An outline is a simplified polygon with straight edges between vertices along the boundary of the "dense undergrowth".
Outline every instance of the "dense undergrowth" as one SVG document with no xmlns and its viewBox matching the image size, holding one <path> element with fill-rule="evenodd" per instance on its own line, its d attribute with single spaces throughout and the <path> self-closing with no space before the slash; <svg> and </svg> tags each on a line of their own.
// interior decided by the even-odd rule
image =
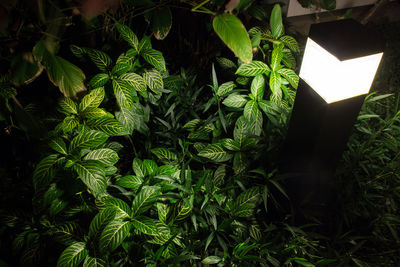
<svg viewBox="0 0 400 267">
<path fill-rule="evenodd" d="M 322 225 L 320 218 L 305 214 L 308 221 L 300 223 L 294 210 L 290 209 L 291 197 L 285 190 L 285 175 L 279 157 L 295 96 L 298 80 L 295 57 L 301 52 L 296 40 L 284 31 L 279 5 L 263 6 L 252 0 L 234 7 L 215 1 L 202 5 L 187 1 L 140 5 L 134 1 L 122 1 L 118 9 L 110 9 L 85 24 L 70 1 L 59 1 L 32 9 L 21 1 L 9 9 L 18 14 L 36 12 L 35 19 L 18 22 L 18 15 L 9 15 L 9 26 L 3 29 L 2 66 L 3 73 L 0 80 L 2 163 L 0 174 L 1 221 L 0 230 L 0 265 L 5 266 L 197 266 L 208 264 L 223 266 L 394 266 L 400 265 L 400 213 L 400 166 L 399 85 L 395 70 L 399 71 L 397 24 L 382 25 L 388 45 L 376 83 L 376 92 L 367 97 L 335 178 L 339 194 L 339 209 L 328 225 Z M 238 39 L 241 46 L 228 30 L 232 27 L 245 34 Z"/>
</svg>

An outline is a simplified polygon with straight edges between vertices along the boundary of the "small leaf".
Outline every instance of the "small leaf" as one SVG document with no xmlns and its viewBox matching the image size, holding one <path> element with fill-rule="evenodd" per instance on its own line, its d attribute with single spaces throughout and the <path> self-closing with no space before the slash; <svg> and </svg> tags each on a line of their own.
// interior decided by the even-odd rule
<svg viewBox="0 0 400 267">
<path fill-rule="evenodd" d="M 68 154 L 65 142 L 59 137 L 53 139 L 49 141 L 49 146 L 57 152 L 61 153 L 62 154 Z"/>
<path fill-rule="evenodd" d="M 77 173 L 79 177 L 83 182 L 90 190 L 95 197 L 98 197 L 105 193 L 107 185 L 107 182 L 105 176 L 104 170 L 99 162 L 93 161 L 86 161 L 82 162 L 76 163 L 72 166 Z"/>
<path fill-rule="evenodd" d="M 89 130 L 87 131 L 83 131 L 78 134 L 71 142 L 69 147 L 69 151 L 85 149 L 86 148 L 90 149 L 95 148 L 99 146 L 105 142 L 108 138 L 108 136 L 104 133 L 100 131 L 93 130 Z"/>
<path fill-rule="evenodd" d="M 140 75 L 130 72 L 131 73 L 126 73 L 121 75 L 119 78 L 119 79 L 124 81 L 134 88 L 137 91 L 142 92 L 146 91 L 146 83 L 144 79 Z"/>
<path fill-rule="evenodd" d="M 33 182 L 35 190 L 36 191 L 43 189 L 49 185 L 51 180 L 53 179 L 55 172 L 55 168 L 53 167 L 56 163 L 58 158 L 58 154 L 53 154 L 44 158 L 37 164 L 35 169 L 33 173 Z"/>
<path fill-rule="evenodd" d="M 117 63 L 112 69 L 112 74 L 118 76 L 123 74 L 129 71 L 131 68 L 130 64 L 126 63 Z"/>
<path fill-rule="evenodd" d="M 221 97 L 224 97 L 230 93 L 236 86 L 234 82 L 231 81 L 229 82 L 224 83 L 219 86 L 217 91 L 217 95 Z"/>
<path fill-rule="evenodd" d="M 66 97 L 63 97 L 59 102 L 60 112 L 61 112 L 66 115 L 75 114 L 79 113 L 78 112 L 78 107 L 76 103 L 71 99 Z"/>
<path fill-rule="evenodd" d="M 283 76 L 291 85 L 293 88 L 297 89 L 299 81 L 299 77 L 294 71 L 290 69 L 283 68 L 277 71 L 277 72 Z"/>
<path fill-rule="evenodd" d="M 89 94 L 85 95 L 82 100 L 80 104 L 79 103 L 79 108 L 80 112 L 82 112 L 87 108 L 96 108 L 100 105 L 104 98 L 105 93 L 103 87 L 101 87 L 91 90 Z"/>
<path fill-rule="evenodd" d="M 281 8 L 279 4 L 275 4 L 273 8 L 271 13 L 270 22 L 271 30 L 273 38 L 277 39 L 278 38 L 284 34 L 284 28 L 282 22 L 282 15 Z"/>
<path fill-rule="evenodd" d="M 164 88 L 162 76 L 161 75 L 157 70 L 153 69 L 154 70 L 145 71 L 145 74 L 144 72 L 143 77 L 146 83 L 150 90 L 151 90 L 157 94 L 161 94 L 162 93 L 158 90 Z"/>
<path fill-rule="evenodd" d="M 213 21 L 213 26 L 214 30 L 217 34 L 222 40 L 234 53 L 242 62 L 248 63 L 251 61 L 253 56 L 251 42 L 248 34 L 245 28 L 240 20 L 235 16 L 227 13 L 223 13 L 215 17 Z"/>
<path fill-rule="evenodd" d="M 132 191 L 136 191 L 143 183 L 143 179 L 140 177 L 132 175 L 128 175 L 120 178 L 116 181 L 116 184 L 125 188 L 128 188 L 134 190 Z"/>
<path fill-rule="evenodd" d="M 158 233 L 157 225 L 155 220 L 144 216 L 138 216 L 140 217 L 133 218 L 131 219 L 131 223 L 134 228 L 143 233 L 147 235 L 157 235 Z"/>
<path fill-rule="evenodd" d="M 283 42 L 285 46 L 289 48 L 292 51 L 296 53 L 300 52 L 300 50 L 297 42 L 293 37 L 287 35 L 280 37 L 280 39 L 279 40 Z"/>
<path fill-rule="evenodd" d="M 94 49 L 87 49 L 87 53 L 90 58 L 99 70 L 105 72 L 109 69 L 112 62 L 111 58 L 105 53 L 101 51 Z"/>
<path fill-rule="evenodd" d="M 165 61 L 163 56 L 161 52 L 154 49 L 146 49 L 148 50 L 144 50 L 141 52 L 141 56 L 150 64 L 160 71 L 164 71 L 166 70 Z"/>
<path fill-rule="evenodd" d="M 106 116 L 104 117 L 91 119 L 87 122 L 90 127 L 96 130 L 99 130 L 107 134 L 107 135 L 114 136 L 122 135 L 126 134 L 125 128 L 123 124 L 117 120 L 113 118 Z"/>
<path fill-rule="evenodd" d="M 133 90 L 133 87 L 129 85 L 126 81 L 117 78 L 112 81 L 114 93 L 118 103 L 121 108 L 124 108 L 131 109 L 134 103 L 134 99 L 133 98 L 135 94 Z"/>
<path fill-rule="evenodd" d="M 237 70 L 235 74 L 248 77 L 255 76 L 260 74 L 264 74 L 269 75 L 267 74 L 271 71 L 269 67 L 264 63 L 260 61 L 256 61 L 256 60 L 248 64 L 242 64 Z"/>
<path fill-rule="evenodd" d="M 127 221 L 114 220 L 108 224 L 104 229 L 100 237 L 99 244 L 100 250 L 104 252 L 111 252 L 118 248 L 127 236 L 129 235 L 130 231 L 130 223 L 131 222 Z"/>
<path fill-rule="evenodd" d="M 94 150 L 88 153 L 84 158 L 84 160 L 96 160 L 108 166 L 114 165 L 119 159 L 118 155 L 114 150 L 107 148 L 104 148 L 100 149 Z"/>
<path fill-rule="evenodd" d="M 79 266 L 79 265 L 88 254 L 88 250 L 84 247 L 86 247 L 86 243 L 82 242 L 75 242 L 75 243 L 66 248 L 62 253 L 59 258 L 57 262 L 57 267 L 72 267 Z"/>
<path fill-rule="evenodd" d="M 246 96 L 235 94 L 231 94 L 222 102 L 223 104 L 229 107 L 239 108 L 244 106 L 247 102 Z"/>
<path fill-rule="evenodd" d="M 131 211 L 132 209 L 132 216 L 137 216 L 143 213 L 149 209 L 150 209 L 153 204 L 161 193 L 161 188 L 157 186 L 144 186 L 136 196 L 133 201 Z"/>
<path fill-rule="evenodd" d="M 252 94 L 256 100 L 257 101 L 261 100 L 263 98 L 265 87 L 265 80 L 263 75 L 259 74 L 260 75 L 255 76 L 251 84 L 251 92 Z"/>
<path fill-rule="evenodd" d="M 222 145 L 218 144 L 210 144 L 199 152 L 198 155 L 202 157 L 204 157 L 216 162 L 223 162 L 228 160 L 232 158 L 232 157 L 233 156 L 223 149 Z"/>
<path fill-rule="evenodd" d="M 281 85 L 279 73 L 275 72 L 271 72 L 269 84 L 271 90 L 273 94 L 278 91 L 280 91 L 280 87 Z"/>
<path fill-rule="evenodd" d="M 164 162 L 164 161 L 168 162 L 175 161 L 177 158 L 176 154 L 172 152 L 165 148 L 160 147 L 162 148 L 157 148 L 151 149 L 151 153 L 152 153 L 159 159 Z"/>
<path fill-rule="evenodd" d="M 90 80 L 89 85 L 92 88 L 96 88 L 104 86 L 109 80 L 110 79 L 108 75 L 109 74 L 104 73 L 100 73 L 96 75 Z"/>
<path fill-rule="evenodd" d="M 137 51 L 138 51 L 138 48 L 139 42 L 137 37 L 130 28 L 122 24 L 117 23 L 115 25 L 122 38 L 131 46 Z"/>
</svg>

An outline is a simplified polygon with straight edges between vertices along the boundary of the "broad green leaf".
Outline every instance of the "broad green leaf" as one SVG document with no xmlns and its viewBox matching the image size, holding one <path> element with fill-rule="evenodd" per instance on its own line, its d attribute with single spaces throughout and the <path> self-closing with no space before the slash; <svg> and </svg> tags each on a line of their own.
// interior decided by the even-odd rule
<svg viewBox="0 0 400 267">
<path fill-rule="evenodd" d="M 92 149 L 97 147 L 104 143 L 108 138 L 108 135 L 100 131 L 92 130 L 87 130 L 79 133 L 71 142 L 69 147 L 69 151 L 85 149 Z"/>
<path fill-rule="evenodd" d="M 79 121 L 73 116 L 69 116 L 65 117 L 61 125 L 62 129 L 64 132 L 65 133 L 70 133 L 79 125 Z"/>
<path fill-rule="evenodd" d="M 217 95 L 221 97 L 224 97 L 230 93 L 236 86 L 234 82 L 231 81 L 229 82 L 224 83 L 219 86 L 217 91 Z"/>
<path fill-rule="evenodd" d="M 65 143 L 62 138 L 58 137 L 56 137 L 49 141 L 49 146 L 57 152 L 58 152 L 65 155 L 68 154 L 67 148 Z"/>
<path fill-rule="evenodd" d="M 279 108 L 273 102 L 265 100 L 263 100 L 258 103 L 262 111 L 267 115 L 275 115 L 279 114 Z"/>
<path fill-rule="evenodd" d="M 96 75 L 90 80 L 89 85 L 92 88 L 96 88 L 104 86 L 109 80 L 111 78 L 105 73 L 100 73 Z"/>
<path fill-rule="evenodd" d="M 241 193 L 236 199 L 234 203 L 234 208 L 233 213 L 235 216 L 242 217 L 247 217 L 252 215 L 255 207 L 256 207 L 256 204 L 260 197 L 260 188 L 258 187 L 253 187 Z"/>
<path fill-rule="evenodd" d="M 191 131 L 195 130 L 200 123 L 202 121 L 199 119 L 194 119 L 186 123 L 183 127 L 183 129 L 190 131 Z"/>
<path fill-rule="evenodd" d="M 216 162 L 223 162 L 228 160 L 232 158 L 232 155 L 223 149 L 222 145 L 218 144 L 210 144 L 199 152 L 198 155 L 206 158 Z"/>
<path fill-rule="evenodd" d="M 236 152 L 238 153 L 235 153 L 233 161 L 233 167 L 235 174 L 239 174 L 245 171 L 248 164 L 248 161 L 246 157 L 245 153 L 241 152 Z"/>
<path fill-rule="evenodd" d="M 139 53 L 144 50 L 149 49 L 153 48 L 152 47 L 150 39 L 148 36 L 143 36 L 143 37 L 140 41 L 138 47 L 138 49 Z"/>
<path fill-rule="evenodd" d="M 108 225 L 114 218 L 117 210 L 111 207 L 109 207 L 101 210 L 92 220 L 89 227 L 89 236 L 93 238 L 93 237 L 100 236 L 101 233 L 106 225 Z"/>
<path fill-rule="evenodd" d="M 104 117 L 91 119 L 87 122 L 90 127 L 96 130 L 99 130 L 111 136 L 115 136 L 122 135 L 126 134 L 126 130 L 123 124 L 117 120 L 113 118 L 106 116 Z"/>
<path fill-rule="evenodd" d="M 67 97 L 75 97 L 77 93 L 86 90 L 84 83 L 85 76 L 82 70 L 75 65 L 64 59 L 58 56 L 51 54 L 47 49 L 43 41 L 39 41 L 35 46 L 33 50 L 34 55 L 36 59 L 40 61 L 45 68 L 47 72 L 48 76 L 50 80 L 55 86 L 59 87 L 60 91 Z"/>
<path fill-rule="evenodd" d="M 220 68 L 227 69 L 236 69 L 237 67 L 235 63 L 230 60 L 226 58 L 220 57 L 218 57 L 217 60 L 218 64 L 222 67 Z"/>
<path fill-rule="evenodd" d="M 165 60 L 161 52 L 157 50 L 153 49 L 146 49 L 141 52 L 141 56 L 150 64 L 160 71 L 166 71 Z"/>
<path fill-rule="evenodd" d="M 114 209 L 116 211 L 114 219 L 118 220 L 122 220 L 131 217 L 129 216 L 130 212 L 130 208 L 126 202 L 118 198 L 110 197 L 108 197 L 103 200 L 103 201 L 106 207 Z"/>
<path fill-rule="evenodd" d="M 234 53 L 239 59 L 245 63 L 249 63 L 253 58 L 251 42 L 248 34 L 245 28 L 240 20 L 235 16 L 227 13 L 223 13 L 215 17 L 213 21 L 213 26 L 214 30 L 217 34 L 222 40 Z"/>
<path fill-rule="evenodd" d="M 147 175 L 156 175 L 157 171 L 158 171 L 158 167 L 155 161 L 146 159 L 144 160 L 143 161 L 143 166 L 145 167 Z"/>
<path fill-rule="evenodd" d="M 90 108 L 87 108 L 82 112 L 80 114 L 83 118 L 90 119 L 95 119 L 105 117 L 113 117 L 113 115 L 105 111 L 104 109 L 100 108 L 88 107 Z"/>
<path fill-rule="evenodd" d="M 94 49 L 88 49 L 87 52 L 88 55 L 93 62 L 99 70 L 105 72 L 109 70 L 112 62 L 111 58 L 105 53 L 101 51 Z"/>
<path fill-rule="evenodd" d="M 46 188 L 50 183 L 50 182 L 53 178 L 55 173 L 55 169 L 54 166 L 56 163 L 59 155 L 57 154 L 53 154 L 44 158 L 37 164 L 35 169 L 33 173 L 33 182 L 35 190 L 36 191 L 38 191 Z"/>
<path fill-rule="evenodd" d="M 136 195 L 133 201 L 132 206 L 132 217 L 137 216 L 143 213 L 149 209 L 150 209 L 153 204 L 161 193 L 161 188 L 157 186 L 143 186 L 139 193 Z"/>
<path fill-rule="evenodd" d="M 274 46 L 271 57 L 271 68 L 273 72 L 277 70 L 280 66 L 281 61 L 283 57 L 283 46 L 281 45 L 275 45 L 274 43 Z"/>
<path fill-rule="evenodd" d="M 205 258 L 202 261 L 203 264 L 216 264 L 222 261 L 222 259 L 220 257 L 216 256 L 209 256 Z"/>
<path fill-rule="evenodd" d="M 242 114 L 237 120 L 235 124 L 234 133 L 234 140 L 237 141 L 241 147 L 243 143 L 245 138 L 249 135 L 250 127 L 248 122 L 244 116 Z"/>
<path fill-rule="evenodd" d="M 108 166 L 113 165 L 119 160 L 118 154 L 113 150 L 108 148 L 104 148 L 100 149 L 94 150 L 88 153 L 84 158 L 84 160 L 96 160 Z"/>
<path fill-rule="evenodd" d="M 176 154 L 165 148 L 164 148 L 160 147 L 162 148 L 157 148 L 151 149 L 151 153 L 153 153 L 156 157 L 162 161 L 171 162 L 171 161 L 175 161 L 177 158 Z"/>
<path fill-rule="evenodd" d="M 152 30 L 154 34 L 154 37 L 159 40 L 163 40 L 168 34 L 171 28 L 172 24 L 172 17 L 171 12 L 169 7 L 165 6 L 164 7 L 158 8 L 153 11 L 152 22 Z"/>
<path fill-rule="evenodd" d="M 258 112 L 260 112 L 258 108 L 258 105 L 256 101 L 252 100 L 251 100 L 246 103 L 243 114 L 244 116 L 250 124 L 253 123 L 256 117 Z"/>
<path fill-rule="evenodd" d="M 290 50 L 285 48 L 284 50 L 283 48 L 283 55 L 282 62 L 285 66 L 289 68 L 294 69 L 296 68 L 296 60 L 291 51 Z"/>
<path fill-rule="evenodd" d="M 292 51 L 296 53 L 300 52 L 300 50 L 297 42 L 293 37 L 287 35 L 280 37 L 280 39 L 279 40 L 283 42 L 283 44 L 287 47 Z"/>
<path fill-rule="evenodd" d="M 100 237 L 99 243 L 100 251 L 107 252 L 111 252 L 118 248 L 127 236 L 129 236 L 130 232 L 130 222 L 128 221 L 113 220 L 105 227 Z"/>
<path fill-rule="evenodd" d="M 105 177 L 104 168 L 98 162 L 94 161 L 85 161 L 83 162 L 78 162 L 73 165 L 74 170 L 75 170 L 79 177 L 83 182 L 89 189 L 95 197 L 98 197 L 105 193 L 107 185 L 107 182 Z"/>
<path fill-rule="evenodd" d="M 34 58 L 32 52 L 25 52 L 14 55 L 11 61 L 11 70 L 10 68 L 11 76 L 11 80 L 14 85 L 19 86 L 28 84 L 38 77 L 42 72 L 43 68 Z"/>
<path fill-rule="evenodd" d="M 62 253 L 59 258 L 57 262 L 57 267 L 72 267 L 79 266 L 79 265 L 82 261 L 88 254 L 88 250 L 86 248 L 86 243 L 82 242 L 75 242 L 75 243 L 66 248 Z"/>
<path fill-rule="evenodd" d="M 281 75 L 290 83 L 293 88 L 297 89 L 299 81 L 299 77 L 294 71 L 290 69 L 283 68 L 277 71 L 277 72 Z"/>
<path fill-rule="evenodd" d="M 265 87 L 265 80 L 263 75 L 259 74 L 260 75 L 255 76 L 251 84 L 251 92 L 257 102 L 263 98 Z"/>
<path fill-rule="evenodd" d="M 146 83 L 144 79 L 140 75 L 130 72 L 131 73 L 126 73 L 121 75 L 119 78 L 119 79 L 124 81 L 134 88 L 137 91 L 142 92 L 146 91 Z"/>
<path fill-rule="evenodd" d="M 69 203 L 65 201 L 58 198 L 54 200 L 53 200 L 49 208 L 49 214 L 52 218 L 53 217 L 59 213 L 63 210 L 65 209 L 68 204 Z"/>
<path fill-rule="evenodd" d="M 155 220 L 144 216 L 137 216 L 139 217 L 132 218 L 131 221 L 132 226 L 139 231 L 147 235 L 157 235 L 158 233 L 157 225 Z"/>
<path fill-rule="evenodd" d="M 135 157 L 132 163 L 132 168 L 136 176 L 140 177 L 144 177 L 148 174 L 147 173 L 146 169 L 143 163 L 140 159 L 136 158 Z"/>
<path fill-rule="evenodd" d="M 114 93 L 118 103 L 121 108 L 124 108 L 131 109 L 134 103 L 134 95 L 135 95 L 133 87 L 129 85 L 126 81 L 117 78 L 112 81 Z"/>
<path fill-rule="evenodd" d="M 116 181 L 116 184 L 122 187 L 131 189 L 134 191 L 136 191 L 143 183 L 143 178 L 136 176 L 132 175 L 128 175 L 120 178 Z"/>
<path fill-rule="evenodd" d="M 242 95 L 240 95 L 233 93 L 235 94 L 230 94 L 222 103 L 225 105 L 229 107 L 239 108 L 244 106 L 247 102 L 246 96 Z"/>
<path fill-rule="evenodd" d="M 157 209 L 158 217 L 161 222 L 166 223 L 167 221 L 167 216 L 170 210 L 168 204 L 158 202 L 156 205 Z"/>
<path fill-rule="evenodd" d="M 158 90 L 164 88 L 163 81 L 161 74 L 156 70 L 154 69 L 152 70 L 145 71 L 145 72 L 143 75 L 145 82 L 149 88 L 151 90 L 157 94 L 161 94 L 161 91 Z"/>
<path fill-rule="evenodd" d="M 129 71 L 131 68 L 130 64 L 126 63 L 117 63 L 112 69 L 112 74 L 118 76 L 123 74 Z"/>
<path fill-rule="evenodd" d="M 251 63 L 245 64 L 240 65 L 235 74 L 248 77 L 255 76 L 260 74 L 264 74 L 269 75 L 267 74 L 271 71 L 269 67 L 264 63 L 263 62 L 254 60 Z"/>
<path fill-rule="evenodd" d="M 284 33 L 284 29 L 282 21 L 282 15 L 281 8 L 279 4 L 275 4 L 272 10 L 270 20 L 270 25 L 273 38 L 277 39 L 283 35 Z"/>
<path fill-rule="evenodd" d="M 220 142 L 224 148 L 233 151 L 239 151 L 240 149 L 240 144 L 234 140 L 229 138 L 225 138 L 220 141 Z"/>
<path fill-rule="evenodd" d="M 106 261 L 102 259 L 97 257 L 93 257 L 89 255 L 87 255 L 83 263 L 83 267 L 107 267 L 108 265 Z"/>
<path fill-rule="evenodd" d="M 115 25 L 122 38 L 131 46 L 137 51 L 138 51 L 138 46 L 139 42 L 137 37 L 130 28 L 122 24 L 117 23 Z"/>
<path fill-rule="evenodd" d="M 60 112 L 61 112 L 66 115 L 75 114 L 79 113 L 78 112 L 78 107 L 76 103 L 71 99 L 66 97 L 63 97 L 59 102 Z"/>
<path fill-rule="evenodd" d="M 278 91 L 280 91 L 281 82 L 280 79 L 280 74 L 274 71 L 272 72 L 271 72 L 269 84 L 271 90 L 273 94 Z"/>
<path fill-rule="evenodd" d="M 82 112 L 86 110 L 84 109 L 91 108 L 96 108 L 100 105 L 104 98 L 105 94 L 103 86 L 90 91 L 90 93 L 84 96 L 80 104 L 79 105 L 79 111 Z"/>
<path fill-rule="evenodd" d="M 75 45 L 70 45 L 70 49 L 73 54 L 78 58 L 82 59 L 87 52 L 88 51 L 84 48 L 79 47 Z"/>
<path fill-rule="evenodd" d="M 185 198 L 186 199 L 181 200 L 176 207 L 175 212 L 175 220 L 177 221 L 182 220 L 188 217 L 193 208 L 193 200 L 191 203 L 189 199 Z"/>
</svg>

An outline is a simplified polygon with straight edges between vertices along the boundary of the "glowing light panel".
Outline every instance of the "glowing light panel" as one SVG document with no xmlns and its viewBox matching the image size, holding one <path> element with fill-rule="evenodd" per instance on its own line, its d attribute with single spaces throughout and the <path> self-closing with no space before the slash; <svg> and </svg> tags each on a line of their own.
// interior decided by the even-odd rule
<svg viewBox="0 0 400 267">
<path fill-rule="evenodd" d="M 341 61 L 316 43 L 312 39 L 308 38 L 304 54 L 300 73 L 300 77 L 320 95 L 328 104 L 334 102 L 361 95 L 368 93 L 381 59 L 383 53 L 379 53 L 363 57 Z"/>
</svg>

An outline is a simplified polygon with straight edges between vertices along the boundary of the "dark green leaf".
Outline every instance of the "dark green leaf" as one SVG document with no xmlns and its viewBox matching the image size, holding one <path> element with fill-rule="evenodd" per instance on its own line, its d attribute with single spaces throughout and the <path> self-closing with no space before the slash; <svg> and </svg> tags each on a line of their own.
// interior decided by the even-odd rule
<svg viewBox="0 0 400 267">
<path fill-rule="evenodd" d="M 84 158 L 84 160 L 96 160 L 104 164 L 105 165 L 114 165 L 119 159 L 118 155 L 114 150 L 107 148 L 104 148 L 100 149 L 94 150 L 88 153 Z"/>
<path fill-rule="evenodd" d="M 198 155 L 202 157 L 204 157 L 216 162 L 223 162 L 228 160 L 232 158 L 232 155 L 223 149 L 222 145 L 218 144 L 210 144 L 199 152 Z"/>
<path fill-rule="evenodd" d="M 118 248 L 127 236 L 129 235 L 130 231 L 130 222 L 128 221 L 113 220 L 105 227 L 100 237 L 99 244 L 100 250 L 104 252 L 108 252 L 107 251 L 111 252 Z"/>
<path fill-rule="evenodd" d="M 116 25 L 115 25 L 122 38 L 131 46 L 137 51 L 138 51 L 138 48 L 139 42 L 137 37 L 130 28 L 122 24 L 117 23 Z"/>
<path fill-rule="evenodd" d="M 132 216 L 137 216 L 148 210 L 153 204 L 161 193 L 160 187 L 156 186 L 144 186 L 136 196 L 133 201 L 132 206 Z"/>
<path fill-rule="evenodd" d="M 108 135 L 100 131 L 92 130 L 87 130 L 79 133 L 71 142 L 69 147 L 69 151 L 78 150 L 87 148 L 90 149 L 95 148 L 102 144 L 108 139 Z"/>
<path fill-rule="evenodd" d="M 99 197 L 105 193 L 107 186 L 107 182 L 105 177 L 104 168 L 98 162 L 94 161 L 86 161 L 84 162 L 79 162 L 74 164 L 73 167 L 77 173 L 79 177 L 83 182 L 89 189 L 95 197 Z"/>
<path fill-rule="evenodd" d="M 59 137 L 58 137 L 49 141 L 49 146 L 57 152 L 61 153 L 62 154 L 68 154 L 65 142 Z"/>
<path fill-rule="evenodd" d="M 65 249 L 60 256 L 57 263 L 57 267 L 72 267 L 79 266 L 83 259 L 88 255 L 88 250 L 84 247 L 86 247 L 86 243 L 82 242 L 75 242 L 75 243 Z"/>
</svg>

